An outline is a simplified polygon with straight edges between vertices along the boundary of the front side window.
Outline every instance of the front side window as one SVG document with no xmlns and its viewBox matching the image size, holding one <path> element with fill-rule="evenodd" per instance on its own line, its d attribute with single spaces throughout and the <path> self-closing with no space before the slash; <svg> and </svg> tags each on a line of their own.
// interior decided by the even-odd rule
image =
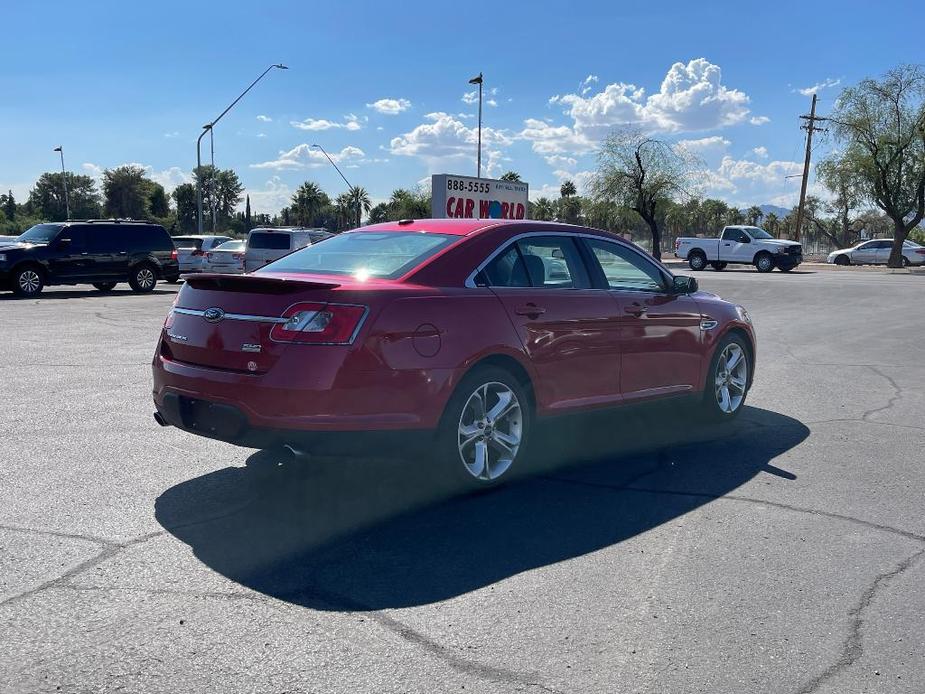
<svg viewBox="0 0 925 694">
<path fill-rule="evenodd" d="M 340 234 L 321 243 L 310 245 L 260 268 L 257 272 L 301 272 L 313 274 L 345 276 L 351 275 L 359 279 L 373 278 L 394 279 L 402 276 L 459 239 L 454 235 L 414 232 L 349 232 Z"/>
<path fill-rule="evenodd" d="M 586 239 L 586 243 L 600 266 L 608 285 L 611 289 L 643 291 L 665 291 L 665 278 L 659 268 L 635 251 L 607 241 Z"/>
<path fill-rule="evenodd" d="M 775 238 L 765 230 L 758 227 L 747 227 L 748 232 L 752 238 L 764 240 L 769 239 Z"/>
</svg>

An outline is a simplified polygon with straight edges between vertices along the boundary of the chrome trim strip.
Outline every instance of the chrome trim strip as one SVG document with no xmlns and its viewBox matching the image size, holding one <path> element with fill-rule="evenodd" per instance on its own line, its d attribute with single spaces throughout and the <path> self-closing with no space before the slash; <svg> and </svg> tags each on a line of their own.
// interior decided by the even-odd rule
<svg viewBox="0 0 925 694">
<path fill-rule="evenodd" d="M 287 323 L 289 319 L 285 318 L 243 314 L 225 313 L 222 320 L 233 320 L 253 322 L 279 324 Z M 171 309 L 176 313 L 204 318 L 205 310 L 197 310 L 178 307 Z"/>
<path fill-rule="evenodd" d="M 479 287 L 473 279 L 496 257 L 507 250 L 512 244 L 523 238 L 542 236 L 563 236 L 573 238 L 585 238 L 614 243 L 625 247 L 638 255 L 645 261 L 655 266 L 658 270 L 669 281 L 675 276 L 650 256 L 624 240 L 622 243 L 611 237 L 580 232 L 553 231 L 526 232 L 510 238 L 501 246 L 494 251 L 484 260 L 477 267 L 466 279 L 464 286 L 468 288 L 475 288 Z M 524 287 L 524 289 L 536 289 L 536 287 Z M 609 288 L 603 291 L 610 291 L 613 289 Z M 595 289 L 593 286 L 588 289 Z"/>
<path fill-rule="evenodd" d="M 706 331 L 711 330 L 717 327 L 719 323 L 715 320 L 711 319 L 703 319 L 700 323 L 700 329 Z"/>
</svg>

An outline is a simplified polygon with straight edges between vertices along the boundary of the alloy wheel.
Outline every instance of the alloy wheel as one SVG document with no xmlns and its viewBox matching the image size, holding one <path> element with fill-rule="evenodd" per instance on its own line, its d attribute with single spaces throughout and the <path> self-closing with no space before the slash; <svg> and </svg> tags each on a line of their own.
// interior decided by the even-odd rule
<svg viewBox="0 0 925 694">
<path fill-rule="evenodd" d="M 18 284 L 23 294 L 31 295 L 36 293 L 39 289 L 41 285 L 41 279 L 37 272 L 31 269 L 27 269 L 20 273 L 18 277 Z"/>
<path fill-rule="evenodd" d="M 509 386 L 499 382 L 490 382 L 479 386 L 469 397 L 464 406 L 458 423 L 457 444 L 460 458 L 466 470 L 472 477 L 485 482 L 497 479 L 511 467 L 520 447 L 523 434 L 523 412 L 516 394 Z"/>
<path fill-rule="evenodd" d="M 144 290 L 148 290 L 154 286 L 156 281 L 154 274 L 150 268 L 144 267 L 136 273 L 136 280 L 139 287 Z"/>
<path fill-rule="evenodd" d="M 719 408 L 724 414 L 731 414 L 737 411 L 745 397 L 748 380 L 748 366 L 746 354 L 740 345 L 731 343 L 726 346 L 718 359 L 717 364 L 714 384 L 716 401 Z"/>
</svg>

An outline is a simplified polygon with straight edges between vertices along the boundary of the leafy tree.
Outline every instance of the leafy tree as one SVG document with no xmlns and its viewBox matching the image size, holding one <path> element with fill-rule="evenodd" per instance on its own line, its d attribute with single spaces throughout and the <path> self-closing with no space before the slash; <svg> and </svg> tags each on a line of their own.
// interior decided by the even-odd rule
<svg viewBox="0 0 925 694">
<path fill-rule="evenodd" d="M 11 190 L 9 190 L 7 195 L 4 196 L 0 195 L 0 201 L 2 201 L 2 209 L 8 221 L 13 221 L 16 216 L 16 204 L 15 199 Z"/>
<path fill-rule="evenodd" d="M 844 89 L 830 118 L 834 126 L 834 135 L 843 148 L 839 160 L 858 175 L 864 194 L 889 217 L 893 224 L 893 246 L 888 262 L 889 267 L 900 267 L 902 263 L 902 245 L 908 235 L 925 217 L 925 73 L 921 66 L 904 65 L 888 71 L 880 80 L 866 79 L 856 86 Z"/>
<path fill-rule="evenodd" d="M 333 205 L 336 217 L 338 228 L 349 228 L 356 222 L 356 208 L 350 193 L 346 192 L 338 195 L 335 199 Z"/>
<path fill-rule="evenodd" d="M 389 201 L 389 219 L 393 221 L 403 219 L 417 219 L 428 218 L 431 214 L 431 195 L 420 189 L 415 190 L 397 189 L 392 194 Z"/>
<path fill-rule="evenodd" d="M 150 215 L 151 202 L 150 198 L 152 181 L 146 177 L 144 169 L 137 166 L 127 165 L 104 171 L 103 178 L 104 207 L 106 216 L 121 218 L 144 219 Z"/>
<path fill-rule="evenodd" d="M 251 208 L 250 204 L 249 195 L 247 195 L 246 198 L 244 218 L 245 225 L 248 231 L 252 228 L 251 221 Z"/>
<path fill-rule="evenodd" d="M 291 208 L 288 212 L 296 224 L 307 226 L 313 226 L 324 207 L 330 204 L 330 200 L 317 184 L 307 180 L 297 190 L 293 196 Z"/>
<path fill-rule="evenodd" d="M 389 204 L 384 202 L 372 207 L 369 213 L 368 220 L 369 224 L 375 224 L 384 222 L 389 220 Z"/>
<path fill-rule="evenodd" d="M 206 165 L 194 170 L 195 185 L 202 189 L 202 200 L 203 210 L 213 210 L 217 222 L 212 231 L 228 225 L 233 218 L 236 207 L 241 201 L 244 188 L 235 172 L 230 169 L 222 170 L 210 165 Z"/>
<path fill-rule="evenodd" d="M 761 209 L 756 205 L 751 206 L 745 211 L 744 216 L 747 223 L 752 226 L 757 226 L 765 215 Z"/>
<path fill-rule="evenodd" d="M 737 207 L 732 207 L 728 209 L 726 216 L 726 225 L 738 225 L 743 224 L 745 218 L 741 211 Z"/>
<path fill-rule="evenodd" d="M 176 187 L 172 193 L 176 208 L 177 223 L 182 233 L 191 233 L 197 229 L 197 204 L 196 189 L 194 185 L 190 183 L 185 183 Z"/>
<path fill-rule="evenodd" d="M 150 214 L 157 218 L 166 218 L 170 213 L 169 200 L 164 188 L 161 184 L 151 181 L 149 187 L 149 206 Z"/>
<path fill-rule="evenodd" d="M 765 219 L 765 229 L 774 236 L 777 236 L 780 228 L 780 221 L 777 215 L 773 212 L 769 212 Z"/>
<path fill-rule="evenodd" d="M 703 213 L 710 231 L 714 233 L 718 233 L 723 225 L 727 214 L 728 208 L 727 204 L 722 201 L 709 198 L 703 201 L 702 206 Z"/>
<path fill-rule="evenodd" d="M 352 186 L 348 192 L 352 207 L 354 211 L 354 216 L 350 223 L 351 225 L 355 221 L 358 227 L 361 223 L 362 213 L 370 214 L 371 206 L 371 200 L 365 188 L 357 186 Z"/>
<path fill-rule="evenodd" d="M 521 178 L 519 174 L 515 171 L 509 170 L 501 176 L 499 180 L 511 182 L 521 182 Z"/>
<path fill-rule="evenodd" d="M 859 235 L 862 228 L 857 224 L 860 218 L 859 209 L 865 200 L 866 195 L 862 178 L 848 160 L 836 154 L 823 160 L 817 167 L 817 177 L 832 195 L 825 207 L 831 218 L 826 220 L 821 220 L 815 216 L 811 218 L 813 225 L 837 248 L 843 248 L 852 245 Z"/>
<path fill-rule="evenodd" d="M 540 197 L 535 202 L 533 206 L 533 213 L 532 218 L 539 221 L 554 221 L 556 214 L 556 206 L 554 202 L 548 198 L 544 197 Z"/>
<path fill-rule="evenodd" d="M 573 181 L 569 180 L 565 180 L 560 187 L 560 197 L 566 198 L 577 194 L 577 190 L 575 185 Z"/>
<path fill-rule="evenodd" d="M 578 197 L 573 197 L 570 195 L 560 197 L 557 205 L 558 211 L 557 213 L 559 221 L 570 224 L 578 224 L 580 220 L 582 205 L 582 200 Z"/>
<path fill-rule="evenodd" d="M 669 200 L 684 193 L 693 169 L 694 159 L 687 151 L 675 145 L 649 137 L 636 130 L 628 129 L 612 133 L 603 143 L 600 150 L 598 170 L 592 187 L 595 197 L 600 200 L 609 200 L 632 209 L 644 220 L 649 229 L 652 241 L 652 256 L 661 259 L 661 231 L 659 227 L 659 214 Z"/>
<path fill-rule="evenodd" d="M 67 216 L 63 187 L 62 173 L 44 173 L 39 178 L 30 193 L 27 205 L 31 213 L 47 221 L 64 221 Z M 85 219 L 100 217 L 100 202 L 95 183 L 89 176 L 67 172 L 67 181 L 68 197 L 71 219 Z"/>
</svg>

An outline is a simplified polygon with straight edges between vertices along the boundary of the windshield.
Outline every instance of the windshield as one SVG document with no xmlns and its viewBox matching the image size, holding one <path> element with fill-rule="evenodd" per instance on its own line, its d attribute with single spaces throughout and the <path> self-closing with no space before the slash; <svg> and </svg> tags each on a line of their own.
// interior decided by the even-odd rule
<svg viewBox="0 0 925 694">
<path fill-rule="evenodd" d="M 18 237 L 17 241 L 21 243 L 27 243 L 38 244 L 50 242 L 59 232 L 63 225 L 59 224 L 39 224 L 32 227 Z"/>
<path fill-rule="evenodd" d="M 178 249 L 201 249 L 203 241 L 203 238 L 189 237 L 175 237 L 173 240 L 174 246 Z"/>
<path fill-rule="evenodd" d="M 750 226 L 746 227 L 743 227 L 747 232 L 753 239 L 774 239 L 774 237 L 766 231 L 758 227 Z"/>
<path fill-rule="evenodd" d="M 401 276 L 455 241 L 458 236 L 417 232 L 388 232 L 384 233 L 366 232 L 350 232 L 341 234 L 302 249 L 261 268 L 256 272 L 300 272 L 330 275 L 352 275 L 360 279 L 371 277 L 393 279 Z"/>
<path fill-rule="evenodd" d="M 242 240 L 231 240 L 223 243 L 216 247 L 214 250 L 234 251 L 243 250 L 246 243 Z"/>
</svg>

